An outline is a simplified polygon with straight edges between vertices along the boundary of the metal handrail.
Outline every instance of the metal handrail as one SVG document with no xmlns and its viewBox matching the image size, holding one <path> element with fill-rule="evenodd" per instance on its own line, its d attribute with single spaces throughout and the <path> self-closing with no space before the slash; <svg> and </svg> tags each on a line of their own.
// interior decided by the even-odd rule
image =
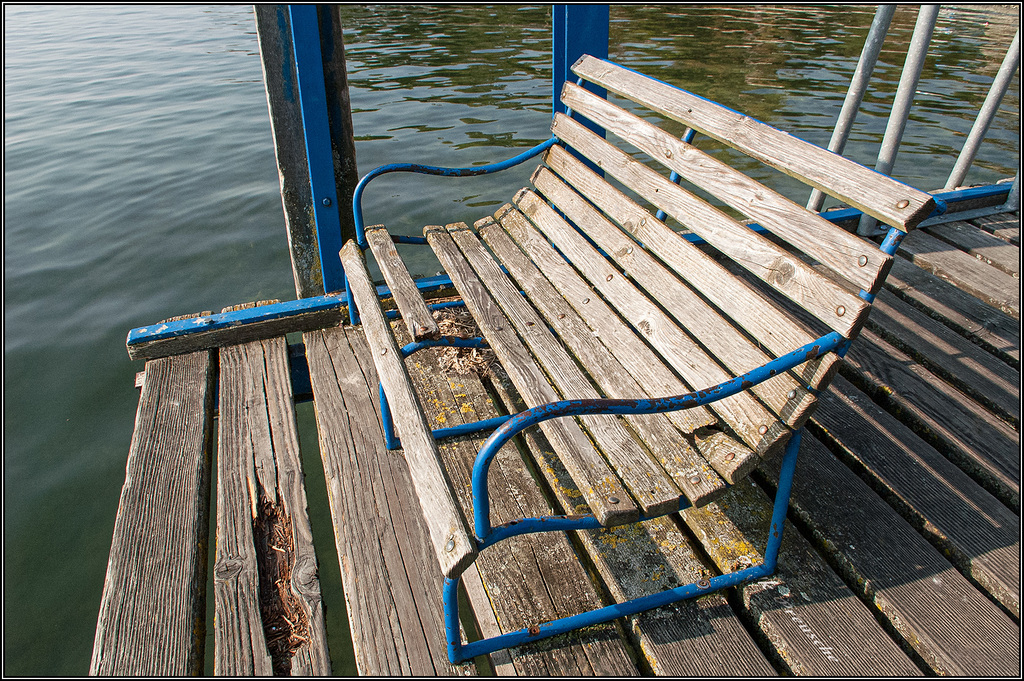
<svg viewBox="0 0 1024 681">
<path fill-rule="evenodd" d="M 890 175 L 898 151 L 940 6 L 921 7 L 875 166 L 877 171 Z M 884 5 L 878 7 L 829 144 L 830 151 L 841 154 L 861 103 L 895 10 L 894 6 Z M 1013 39 L 944 187 L 948 192 L 961 184 L 973 162 L 1020 62 L 1019 29 Z M 1018 172 L 1003 204 L 954 214 L 932 217 L 920 226 L 926 226 L 956 219 L 967 219 L 995 213 L 1019 210 L 1019 176 Z M 862 214 L 857 231 L 859 235 L 872 236 L 881 234 L 876 228 L 877 220 Z M 809 210 L 820 211 L 825 195 L 816 189 L 811 192 L 806 205 Z"/>
</svg>

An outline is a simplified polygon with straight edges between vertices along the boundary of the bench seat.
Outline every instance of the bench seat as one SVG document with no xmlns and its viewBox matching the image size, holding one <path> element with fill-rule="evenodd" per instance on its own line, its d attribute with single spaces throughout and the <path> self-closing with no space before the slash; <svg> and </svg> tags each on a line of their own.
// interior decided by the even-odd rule
<svg viewBox="0 0 1024 681">
<path fill-rule="evenodd" d="M 528 186 L 514 193 L 509 204 L 469 225 L 458 221 L 424 227 L 424 234 L 483 336 L 529 409 L 500 423 L 480 452 L 473 478 L 474 518 L 463 518 L 401 360 L 416 348 L 399 349 L 389 331 L 360 251 L 370 246 L 417 348 L 435 344 L 474 344 L 443 339 L 383 226 L 372 228 L 341 251 L 351 300 L 361 316 L 383 386 L 386 420 L 393 417 L 446 580 L 445 597 L 453 661 L 754 579 L 772 572 L 802 428 L 866 319 L 904 233 L 940 208 L 931 196 L 706 99 L 601 59 L 585 56 L 572 67 L 581 82 L 565 84 L 561 99 L 568 109 L 552 118 L 553 139 L 536 149 L 544 155 Z M 480 550 L 504 538 L 528 532 L 610 526 L 640 521 L 709 502 L 766 460 L 782 455 L 783 461 L 770 546 L 760 565 L 650 597 L 466 645 L 458 640 L 456 585 L 460 574 Z M 487 502 L 487 467 L 497 450 L 519 431 L 537 424 L 580 490 L 577 506 L 555 516 L 491 527 Z M 670 131 L 678 123 L 833 196 L 891 226 L 881 245 L 847 232 L 701 149 Z M 584 80 L 628 102 L 624 107 L 587 89 Z M 651 111 L 647 119 L 632 112 L 642 107 Z M 397 169 L 431 173 L 421 165 Z"/>
</svg>

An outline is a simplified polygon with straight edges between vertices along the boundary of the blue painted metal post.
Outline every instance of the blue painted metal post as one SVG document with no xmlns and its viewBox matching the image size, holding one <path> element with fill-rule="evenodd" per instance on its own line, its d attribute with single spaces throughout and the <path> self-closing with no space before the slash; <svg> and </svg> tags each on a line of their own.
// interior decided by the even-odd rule
<svg viewBox="0 0 1024 681">
<path fill-rule="evenodd" d="M 346 287 L 338 253 L 342 247 L 339 209 L 348 209 L 347 202 L 341 204 L 338 197 L 331 143 L 317 7 L 313 5 L 291 5 L 289 8 L 309 175 L 324 289 L 328 293 L 342 290 Z"/>
<path fill-rule="evenodd" d="M 553 40 L 552 81 L 553 93 L 552 97 L 553 113 L 564 112 L 564 107 L 559 101 L 564 82 L 568 80 L 575 82 L 577 78 L 571 71 L 571 67 L 582 55 L 587 54 L 604 59 L 608 58 L 609 20 L 609 5 L 553 5 L 552 12 Z M 604 97 L 606 92 L 602 89 L 588 85 L 588 89 Z M 604 133 L 600 127 L 592 126 L 593 130 Z"/>
</svg>

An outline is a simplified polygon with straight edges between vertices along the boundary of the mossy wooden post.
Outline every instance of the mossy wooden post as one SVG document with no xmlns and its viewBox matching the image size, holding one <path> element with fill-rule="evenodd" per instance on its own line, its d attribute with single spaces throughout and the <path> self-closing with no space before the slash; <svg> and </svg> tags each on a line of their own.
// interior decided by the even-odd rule
<svg viewBox="0 0 1024 681">
<path fill-rule="evenodd" d="M 255 16 L 281 186 L 282 197 L 297 297 L 304 298 L 325 294 L 317 239 L 294 54 L 291 21 L 287 5 L 255 5 Z M 352 195 L 358 180 L 340 15 L 337 6 L 319 6 L 317 10 L 330 136 L 341 229 L 341 243 L 354 236 L 354 224 L 350 208 Z"/>
</svg>

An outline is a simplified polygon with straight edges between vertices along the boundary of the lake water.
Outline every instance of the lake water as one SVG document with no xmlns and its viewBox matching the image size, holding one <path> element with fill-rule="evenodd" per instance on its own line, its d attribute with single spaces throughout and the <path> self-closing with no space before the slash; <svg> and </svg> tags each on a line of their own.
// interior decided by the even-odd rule
<svg viewBox="0 0 1024 681">
<path fill-rule="evenodd" d="M 5 14 L 4 394 L 4 674 L 78 675 L 87 673 L 109 546 L 138 399 L 132 380 L 143 364 L 129 361 L 123 345 L 128 330 L 166 317 L 260 299 L 294 297 L 273 147 L 251 6 L 52 7 L 7 5 Z M 499 161 L 548 137 L 550 109 L 550 9 L 545 6 L 342 6 L 359 172 L 396 160 L 466 166 Z M 639 6 L 612 7 L 610 58 L 716 100 L 820 144 L 826 144 L 873 15 L 871 7 Z M 943 8 L 894 175 L 921 189 L 941 188 L 1019 21 L 1017 6 Z M 367 191 L 366 218 L 411 235 L 427 223 L 475 220 L 510 198 L 513 183 L 525 184 L 530 167 L 496 179 L 383 178 Z M 304 404 L 298 416 L 336 673 L 353 670 L 322 478 L 315 473 L 316 437 L 311 404 Z M 917 13 L 900 7 L 846 155 L 872 166 Z M 1019 85 L 1015 81 L 967 182 L 983 183 L 1014 175 L 1019 144 Z M 430 257 L 414 256 L 414 269 L 433 275 Z"/>
</svg>

